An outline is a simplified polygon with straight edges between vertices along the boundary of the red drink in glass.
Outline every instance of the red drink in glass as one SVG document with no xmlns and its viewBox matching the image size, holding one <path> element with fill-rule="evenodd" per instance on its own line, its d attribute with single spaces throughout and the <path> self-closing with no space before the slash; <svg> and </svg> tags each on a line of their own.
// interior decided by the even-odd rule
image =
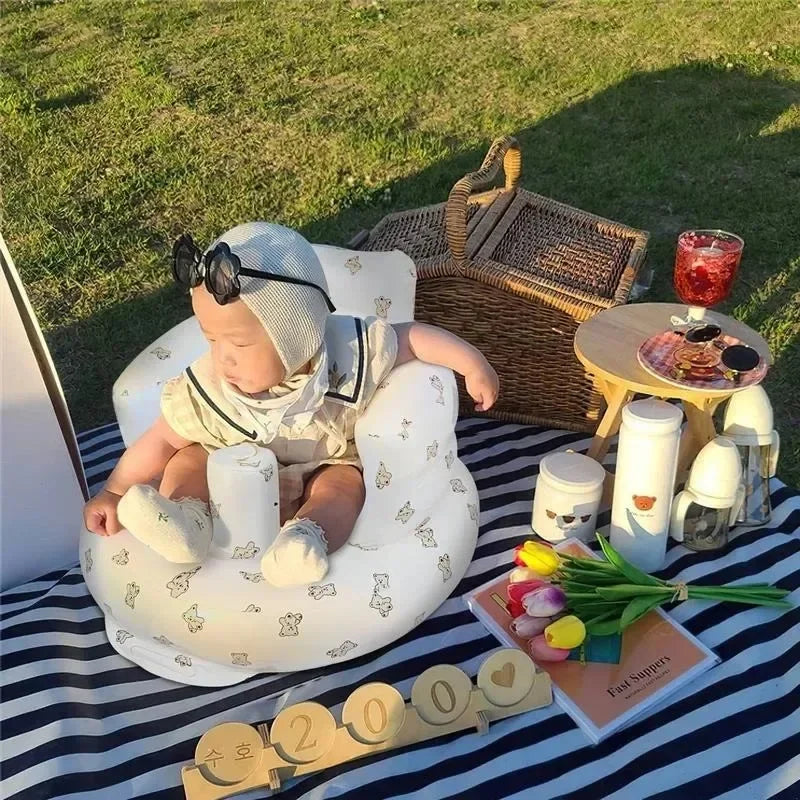
<svg viewBox="0 0 800 800">
<path fill-rule="evenodd" d="M 690 317 L 702 318 L 702 313 L 691 313 L 712 306 L 727 298 L 738 270 L 744 243 L 739 236 L 721 231 L 699 230 L 685 232 L 679 235 L 674 270 L 674 286 L 680 299 L 694 309 L 690 309 Z"/>
</svg>

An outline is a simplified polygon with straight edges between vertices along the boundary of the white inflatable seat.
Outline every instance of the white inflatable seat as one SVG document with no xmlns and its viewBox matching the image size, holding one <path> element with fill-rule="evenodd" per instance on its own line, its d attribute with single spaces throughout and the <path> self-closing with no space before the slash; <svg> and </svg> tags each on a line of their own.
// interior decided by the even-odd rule
<svg viewBox="0 0 800 800">
<path fill-rule="evenodd" d="M 81 535 L 81 565 L 90 591 L 105 613 L 108 638 L 119 653 L 159 676 L 197 685 L 226 685 L 263 671 L 289 671 L 316 667 L 360 656 L 390 643 L 415 627 L 452 593 L 471 561 L 478 533 L 478 495 L 470 473 L 457 457 L 455 427 L 459 401 L 452 371 L 414 360 L 393 370 L 356 425 L 356 441 L 363 465 L 367 500 L 347 545 L 331 556 L 329 573 L 319 585 L 278 590 L 262 580 L 259 559 L 275 526 L 277 490 L 275 457 L 265 449 L 245 444 L 219 451 L 210 458 L 209 483 L 216 513 L 212 554 L 199 566 L 168 563 L 125 531 L 113 537 L 99 537 L 84 530 Z M 363 253 L 317 246 L 337 312 L 370 317 L 380 310 L 391 323 L 412 320 L 415 273 L 411 260 L 401 253 Z M 114 404 L 125 442 L 130 445 L 156 418 L 161 385 L 201 354 L 207 346 L 193 317 L 174 327 L 136 357 L 114 385 Z M 244 488 L 258 498 L 248 505 L 240 501 Z"/>
</svg>

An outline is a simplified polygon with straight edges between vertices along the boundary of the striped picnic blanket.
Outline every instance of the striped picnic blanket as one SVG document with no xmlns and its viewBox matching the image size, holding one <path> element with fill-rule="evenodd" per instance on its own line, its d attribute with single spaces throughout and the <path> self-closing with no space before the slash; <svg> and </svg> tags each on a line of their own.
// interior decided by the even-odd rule
<svg viewBox="0 0 800 800">
<path fill-rule="evenodd" d="M 196 741 L 206 730 L 223 721 L 268 722 L 286 704 L 314 698 L 338 714 L 341 704 L 358 684 L 376 680 L 394 684 L 408 699 L 415 676 L 436 663 L 454 663 L 473 675 L 497 643 L 462 605 L 461 595 L 509 568 L 511 548 L 529 535 L 532 492 L 540 460 L 548 451 L 589 446 L 582 435 L 470 418 L 459 423 L 459 454 L 475 476 L 481 495 L 480 538 L 471 568 L 450 599 L 417 629 L 389 647 L 339 666 L 292 674 L 262 675 L 226 689 L 187 687 L 157 678 L 120 657 L 107 642 L 102 615 L 89 594 L 78 568 L 51 573 L 2 595 L 2 707 L 0 787 L 5 800 L 44 800 L 49 798 L 178 800 L 183 797 L 179 768 L 192 760 Z M 557 705 L 492 724 L 487 737 L 466 732 L 358 761 L 286 784 L 286 800 L 329 798 L 535 798 L 539 800 L 657 799 L 800 800 L 800 607 L 779 615 L 770 609 L 689 602 L 676 607 L 671 614 L 719 655 L 723 662 L 667 700 L 648 716 L 594 747 Z M 725 553 L 692 553 L 677 545 L 669 548 L 664 578 L 715 583 L 743 581 L 768 582 L 794 590 L 793 601 L 800 601 L 800 494 L 776 481 L 773 485 L 774 516 L 768 529 L 740 529 Z M 123 450 L 117 427 L 110 425 L 79 436 L 89 481 L 97 489 Z M 267 790 L 241 797 L 268 797 Z"/>
</svg>

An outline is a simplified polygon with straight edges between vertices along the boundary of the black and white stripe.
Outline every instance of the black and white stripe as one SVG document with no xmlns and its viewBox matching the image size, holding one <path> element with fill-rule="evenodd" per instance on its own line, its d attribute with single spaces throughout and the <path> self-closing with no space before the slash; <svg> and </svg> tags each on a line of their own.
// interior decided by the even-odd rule
<svg viewBox="0 0 800 800">
<path fill-rule="evenodd" d="M 374 679 L 394 684 L 407 698 L 416 675 L 436 663 L 455 663 L 474 674 L 487 653 L 498 644 L 462 605 L 461 594 L 508 569 L 511 548 L 529 535 L 532 491 L 541 458 L 553 449 L 585 449 L 589 440 L 583 435 L 475 419 L 459 423 L 459 452 L 477 480 L 482 502 L 480 538 L 472 565 L 452 597 L 415 631 L 385 649 L 339 666 L 287 675 L 263 675 L 225 689 L 182 686 L 154 677 L 119 657 L 106 640 L 101 613 L 89 596 L 78 568 L 49 574 L 2 595 L 2 709 L 0 783 L 5 800 L 59 798 L 176 800 L 183 798 L 179 766 L 191 761 L 197 739 L 213 725 L 230 720 L 269 721 L 284 704 L 313 698 L 336 712 L 355 686 Z M 781 614 L 772 610 L 691 602 L 675 607 L 673 615 L 724 660 L 647 717 L 594 747 L 556 705 L 492 725 L 488 736 L 456 735 L 342 766 L 288 785 L 281 794 L 288 800 L 330 797 L 355 798 L 562 798 L 566 800 L 716 798 L 728 800 L 800 799 L 800 608 Z M 774 514 L 769 528 L 741 530 L 723 555 L 690 553 L 679 545 L 670 548 L 664 573 L 668 578 L 708 582 L 767 581 L 792 590 L 795 602 L 800 598 L 800 494 L 774 482 Z M 123 449 L 118 429 L 112 424 L 78 437 L 92 490 L 100 488 Z"/>
</svg>

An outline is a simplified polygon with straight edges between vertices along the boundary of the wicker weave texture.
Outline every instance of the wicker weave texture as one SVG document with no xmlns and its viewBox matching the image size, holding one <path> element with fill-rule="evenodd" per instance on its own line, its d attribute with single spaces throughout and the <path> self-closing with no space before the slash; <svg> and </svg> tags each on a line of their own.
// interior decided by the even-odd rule
<svg viewBox="0 0 800 800">
<path fill-rule="evenodd" d="M 616 236 L 607 231 L 599 230 L 596 225 L 576 215 L 566 218 L 544 205 L 525 203 L 494 250 L 485 249 L 482 253 L 484 257 L 519 268 L 536 276 L 608 299 L 612 298 L 634 244 L 634 236 Z"/>
<path fill-rule="evenodd" d="M 593 430 L 600 417 L 602 394 L 574 355 L 574 336 L 579 324 L 605 308 L 626 302 L 646 252 L 647 234 L 517 187 L 522 159 L 517 141 L 510 137 L 495 140 L 480 169 L 457 181 L 445 204 L 387 215 L 357 247 L 373 250 L 400 248 L 416 261 L 418 272 L 415 318 L 449 329 L 481 350 L 499 373 L 501 387 L 499 399 L 489 415 L 497 418 L 580 431 Z M 462 414 L 474 414 L 474 404 L 460 384 Z M 502 170 L 505 176 L 504 187 L 486 192 Z"/>
<path fill-rule="evenodd" d="M 447 258 L 449 252 L 444 223 L 446 207 L 445 202 L 407 212 L 390 214 L 378 223 L 360 249 L 375 251 L 398 249 L 407 254 L 419 267 L 433 260 Z M 467 210 L 467 221 L 471 220 L 481 207 L 472 203 Z"/>
<path fill-rule="evenodd" d="M 421 274 L 417 289 L 416 319 L 441 326 L 475 345 L 486 354 L 500 378 L 500 394 L 490 416 L 505 420 L 583 431 L 596 426 L 599 416 L 601 396 L 574 354 L 573 341 L 581 317 L 587 318 L 596 313 L 596 307 L 585 304 L 580 309 L 565 310 L 570 302 L 552 303 L 547 300 L 537 301 L 535 314 L 531 313 L 531 299 L 487 283 L 477 283 L 473 274 L 434 276 Z M 463 416 L 475 415 L 474 402 L 465 391 L 463 380 L 459 379 L 460 408 Z"/>
</svg>

